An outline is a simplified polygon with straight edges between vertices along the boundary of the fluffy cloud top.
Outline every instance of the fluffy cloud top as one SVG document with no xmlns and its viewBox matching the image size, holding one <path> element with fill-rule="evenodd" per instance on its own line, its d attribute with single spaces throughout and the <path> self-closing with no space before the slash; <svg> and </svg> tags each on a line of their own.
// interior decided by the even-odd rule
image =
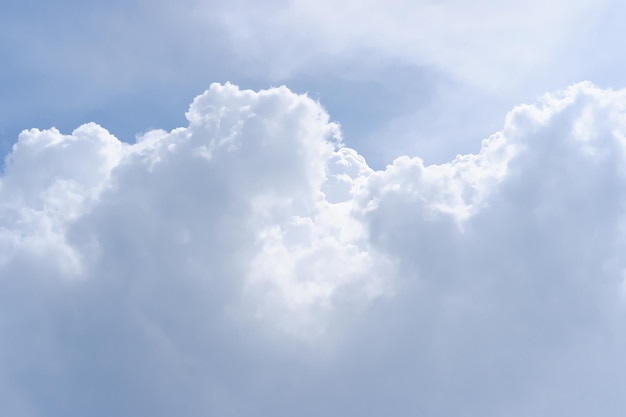
<svg viewBox="0 0 626 417">
<path fill-rule="evenodd" d="M 626 92 L 603 90 L 585 82 L 510 111 L 502 130 L 484 140 L 477 154 L 461 155 L 447 164 L 426 166 L 420 158 L 401 156 L 383 170 L 373 171 L 359 153 L 342 145 L 340 131 L 319 103 L 281 87 L 257 92 L 216 84 L 194 100 L 187 113 L 188 127 L 144 133 L 134 144 L 123 143 L 96 124 L 86 124 L 66 136 L 55 129 L 23 131 L 6 161 L 0 189 L 0 407 L 11 416 L 338 415 L 524 416 L 529 415 L 618 416 L 626 405 L 618 388 L 625 382 L 624 296 L 625 204 Z"/>
</svg>

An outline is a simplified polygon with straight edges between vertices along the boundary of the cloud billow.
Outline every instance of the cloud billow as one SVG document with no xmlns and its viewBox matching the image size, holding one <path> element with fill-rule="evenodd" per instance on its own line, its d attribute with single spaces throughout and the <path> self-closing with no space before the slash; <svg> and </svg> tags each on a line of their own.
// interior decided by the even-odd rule
<svg viewBox="0 0 626 417">
<path fill-rule="evenodd" d="M 86 124 L 66 136 L 55 129 L 23 131 L 7 158 L 0 188 L 0 407 L 13 416 L 251 415 L 432 415 L 436 416 L 617 415 L 624 405 L 618 387 L 624 384 L 623 333 L 624 220 L 625 92 L 600 89 L 586 82 L 511 110 L 501 130 L 483 141 L 479 153 L 459 156 L 447 164 L 425 166 L 421 158 L 401 156 L 383 170 L 373 170 L 359 153 L 342 145 L 340 130 L 318 102 L 282 87 L 257 92 L 216 84 L 194 100 L 187 113 L 188 127 L 143 133 L 134 144 L 123 143 L 97 124 Z"/>
</svg>

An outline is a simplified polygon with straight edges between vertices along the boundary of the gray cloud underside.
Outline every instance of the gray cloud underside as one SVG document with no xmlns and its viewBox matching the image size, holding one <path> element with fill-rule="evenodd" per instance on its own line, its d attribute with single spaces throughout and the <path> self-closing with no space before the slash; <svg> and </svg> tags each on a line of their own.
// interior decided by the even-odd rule
<svg viewBox="0 0 626 417">
<path fill-rule="evenodd" d="M 0 409 L 10 416 L 419 416 L 619 416 L 626 405 L 620 388 L 626 383 L 624 309 L 626 91 L 603 90 L 584 82 L 510 111 L 501 130 L 483 141 L 478 154 L 461 155 L 447 164 L 425 166 L 420 158 L 400 157 L 383 170 L 373 170 L 355 150 L 343 147 L 339 128 L 317 102 L 283 87 L 257 92 L 216 84 L 195 99 L 187 113 L 189 127 L 146 133 L 133 144 L 122 143 L 97 124 L 83 125 L 67 136 L 54 129 L 23 131 L 8 157 L 0 188 Z"/>
</svg>

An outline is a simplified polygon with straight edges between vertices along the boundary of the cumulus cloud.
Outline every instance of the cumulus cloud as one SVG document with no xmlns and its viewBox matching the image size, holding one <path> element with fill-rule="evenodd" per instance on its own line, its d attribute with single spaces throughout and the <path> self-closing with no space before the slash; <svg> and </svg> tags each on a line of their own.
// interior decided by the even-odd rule
<svg viewBox="0 0 626 417">
<path fill-rule="evenodd" d="M 501 130 L 483 141 L 479 151 L 440 165 L 427 165 L 418 157 L 401 156 L 383 170 L 373 170 L 358 152 L 343 145 L 340 130 L 318 102 L 282 87 L 257 92 L 216 84 L 195 99 L 186 114 L 189 125 L 169 131 L 152 130 L 125 144 L 96 124 L 83 125 L 67 136 L 55 129 L 23 131 L 7 158 L 0 185 L 0 406 L 13 416 L 247 415 L 431 415 L 435 416 L 618 415 L 624 404 L 618 388 L 624 381 L 623 347 L 625 219 L 623 215 L 625 178 L 626 92 L 604 90 L 585 82 L 510 111 Z"/>
</svg>

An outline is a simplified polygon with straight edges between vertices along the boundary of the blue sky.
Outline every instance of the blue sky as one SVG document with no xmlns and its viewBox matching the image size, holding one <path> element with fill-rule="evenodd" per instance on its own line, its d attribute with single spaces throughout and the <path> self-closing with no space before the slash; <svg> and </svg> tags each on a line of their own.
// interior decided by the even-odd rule
<svg viewBox="0 0 626 417">
<path fill-rule="evenodd" d="M 532 0 L 518 4 L 491 1 L 310 1 L 228 2 L 155 0 L 126 2 L 6 1 L 0 4 L 0 149 L 5 158 L 0 183 L 0 409 L 10 416 L 383 416 L 620 416 L 624 413 L 626 284 L 626 173 L 626 79 L 621 41 L 626 8 L 617 1 Z"/>
</svg>

